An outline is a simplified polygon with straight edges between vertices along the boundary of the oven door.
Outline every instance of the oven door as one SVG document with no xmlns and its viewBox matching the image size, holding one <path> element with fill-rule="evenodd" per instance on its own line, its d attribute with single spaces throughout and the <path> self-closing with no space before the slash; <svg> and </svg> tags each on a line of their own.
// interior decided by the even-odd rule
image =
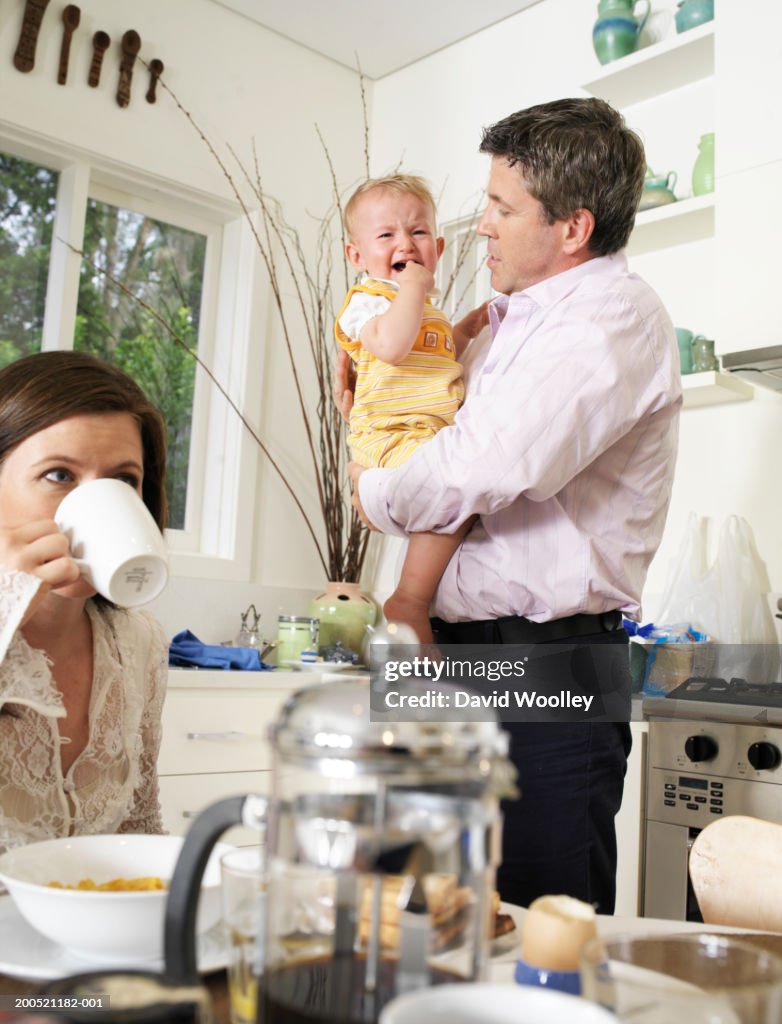
<svg viewBox="0 0 782 1024">
<path fill-rule="evenodd" d="M 674 920 L 699 922 L 703 921 L 689 877 L 689 856 L 692 843 L 701 830 L 647 819 L 646 837 L 643 905 L 642 916 Z"/>
</svg>

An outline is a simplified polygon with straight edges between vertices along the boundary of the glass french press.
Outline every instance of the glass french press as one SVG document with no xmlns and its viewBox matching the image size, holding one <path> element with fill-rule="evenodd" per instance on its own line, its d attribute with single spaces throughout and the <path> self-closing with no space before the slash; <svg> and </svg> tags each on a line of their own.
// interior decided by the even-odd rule
<svg viewBox="0 0 782 1024">
<path fill-rule="evenodd" d="M 496 722 L 387 721 L 370 719 L 371 684 L 359 679 L 342 679 L 296 692 L 287 702 L 269 736 L 273 752 L 272 795 L 229 798 L 207 808 L 191 826 L 171 884 L 165 934 L 167 973 L 182 983 L 196 979 L 194 924 L 199 879 L 212 846 L 225 829 L 237 823 L 266 826 L 266 900 L 261 938 L 258 1019 L 266 1024 L 374 1024 L 386 1002 L 405 991 L 444 982 L 473 981 L 482 978 L 487 961 L 495 870 L 499 855 L 499 798 L 513 792 L 513 769 L 506 757 L 507 737 Z"/>
</svg>

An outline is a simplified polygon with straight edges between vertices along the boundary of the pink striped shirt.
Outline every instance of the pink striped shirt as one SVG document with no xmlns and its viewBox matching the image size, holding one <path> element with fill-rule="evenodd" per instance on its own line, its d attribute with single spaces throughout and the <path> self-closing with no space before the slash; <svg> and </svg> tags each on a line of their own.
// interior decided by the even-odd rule
<svg viewBox="0 0 782 1024">
<path fill-rule="evenodd" d="M 677 346 L 671 321 L 655 291 L 628 270 L 624 253 L 595 258 L 513 295 L 496 297 L 490 306 L 491 329 L 472 343 L 464 361 L 468 395 L 452 426 L 444 428 L 397 470 L 367 469 L 360 478 L 360 498 L 370 520 L 385 533 L 451 532 L 474 512 L 481 516 L 447 566 L 432 611 L 448 621 L 479 620 L 519 614 L 538 621 L 617 609 L 637 619 L 648 566 L 660 542 L 670 498 L 677 447 L 681 386 Z"/>
</svg>

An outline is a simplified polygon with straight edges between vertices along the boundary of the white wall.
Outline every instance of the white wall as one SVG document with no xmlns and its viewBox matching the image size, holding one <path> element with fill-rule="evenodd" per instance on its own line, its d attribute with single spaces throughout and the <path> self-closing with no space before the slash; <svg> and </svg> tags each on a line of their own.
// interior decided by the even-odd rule
<svg viewBox="0 0 782 1024">
<path fill-rule="evenodd" d="M 716 339 L 718 353 L 781 341 L 782 329 L 774 281 L 778 276 L 779 205 L 776 201 L 781 173 L 782 142 L 771 126 L 781 93 L 776 71 L 782 46 L 782 18 L 772 0 L 759 0 L 751 23 L 741 5 L 722 4 L 717 18 L 717 79 L 671 92 L 666 97 L 627 108 L 628 121 L 644 136 L 649 162 L 656 172 L 678 170 L 677 195 L 690 194 L 690 177 L 700 133 L 717 129 L 717 239 L 700 240 L 664 253 L 639 256 L 631 265 L 658 289 L 677 323 Z M 579 0 L 545 0 L 533 8 L 376 83 L 373 100 L 372 172 L 381 173 L 404 156 L 404 167 L 425 174 L 443 194 L 440 211 L 445 222 L 463 213 L 464 200 L 483 188 L 489 160 L 477 154 L 481 127 L 531 103 L 582 93 L 579 85 L 601 70 L 590 45 L 597 5 Z M 767 563 L 772 591 L 782 591 L 782 535 L 779 515 L 782 499 L 782 397 L 759 389 L 753 402 L 684 410 L 673 500 L 664 539 L 650 571 L 645 594 L 645 612 L 652 617 L 691 509 L 714 518 L 717 528 L 729 512 L 745 516 L 754 528 L 760 554 Z M 674 3 L 655 4 L 654 31 L 658 36 L 672 30 Z M 382 578 L 385 586 L 393 576 L 387 562 Z M 730 196 L 726 211 L 721 212 L 723 190 Z M 414 116 L 423 107 L 427 119 Z M 765 25 L 759 36 L 753 27 Z"/>
</svg>

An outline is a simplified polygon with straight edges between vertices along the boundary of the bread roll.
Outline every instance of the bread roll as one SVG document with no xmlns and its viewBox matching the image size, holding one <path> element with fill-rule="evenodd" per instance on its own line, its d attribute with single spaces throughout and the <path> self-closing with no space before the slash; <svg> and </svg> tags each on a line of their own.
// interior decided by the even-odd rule
<svg viewBox="0 0 782 1024">
<path fill-rule="evenodd" d="M 524 919 L 520 958 L 530 965 L 548 970 L 571 971 L 578 970 L 580 953 L 584 944 L 596 935 L 596 921 L 594 908 L 590 905 L 566 895 L 554 895 L 537 898 L 530 906 Z"/>
<path fill-rule="evenodd" d="M 705 923 L 744 927 L 761 930 L 782 932 L 782 886 L 779 879 L 782 866 L 782 825 L 747 816 L 733 815 L 713 821 L 698 834 L 691 849 L 689 867 L 693 888 Z"/>
</svg>

